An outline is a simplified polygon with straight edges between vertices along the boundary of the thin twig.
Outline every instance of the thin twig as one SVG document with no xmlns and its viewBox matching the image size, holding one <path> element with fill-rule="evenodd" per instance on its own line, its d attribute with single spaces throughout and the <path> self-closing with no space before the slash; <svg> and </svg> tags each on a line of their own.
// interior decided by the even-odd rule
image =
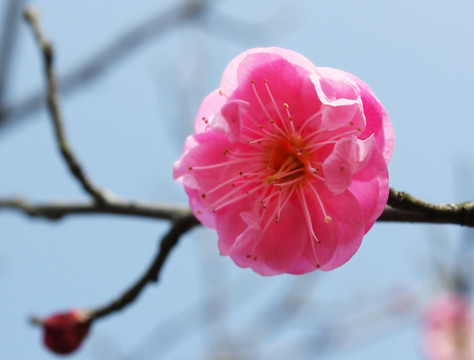
<svg viewBox="0 0 474 360">
<path fill-rule="evenodd" d="M 158 282 L 161 269 L 170 252 L 177 244 L 181 236 L 192 228 L 198 224 L 192 214 L 188 214 L 179 218 L 174 221 L 172 226 L 168 233 L 163 237 L 160 244 L 160 248 L 154 260 L 148 269 L 139 280 L 119 297 L 107 305 L 88 311 L 92 321 L 120 310 L 133 302 L 145 287 L 148 283 Z"/>
<path fill-rule="evenodd" d="M 169 205 L 154 203 L 148 203 L 117 199 L 108 199 L 106 203 L 100 204 L 91 201 L 73 202 L 53 202 L 45 204 L 32 204 L 20 198 L 12 198 L 10 199 L 0 199 L 0 209 L 8 209 L 17 210 L 31 217 L 43 218 L 50 220 L 59 220 L 71 215 L 108 214 L 131 216 L 145 218 L 172 220 L 189 214 L 190 212 L 189 208 L 173 205 Z"/>
<path fill-rule="evenodd" d="M 85 191 L 91 195 L 100 205 L 106 201 L 106 197 L 105 192 L 91 182 L 86 176 L 83 170 L 68 144 L 62 123 L 62 117 L 59 106 L 58 83 L 53 67 L 54 53 L 51 44 L 44 36 L 40 27 L 37 14 L 33 9 L 27 8 L 24 13 L 26 19 L 32 28 L 37 42 L 40 48 L 43 57 L 48 88 L 47 103 L 53 122 L 56 138 L 60 151 L 70 170 L 74 176 L 80 183 Z"/>
<path fill-rule="evenodd" d="M 9 77 L 11 73 L 11 67 L 14 54 L 14 50 L 17 43 L 18 28 L 20 23 L 19 18 L 24 0 L 10 0 L 4 4 L 4 15 L 2 21 L 3 25 L 1 34 L 0 45 L 0 120 L 3 114 L 6 90 L 9 84 Z"/>
<path fill-rule="evenodd" d="M 135 50 L 149 41 L 179 25 L 203 15 L 208 8 L 211 0 L 188 0 L 187 2 L 178 4 L 166 10 L 155 14 L 147 20 L 123 32 L 107 45 L 101 47 L 99 51 L 91 56 L 78 66 L 60 78 L 61 88 L 61 94 L 67 95 L 95 80 L 125 59 L 135 53 Z M 17 103 L 4 108 L 0 116 L 0 129 L 13 125 L 21 123 L 20 120 L 40 109 L 43 105 L 43 91 L 39 90 Z"/>
</svg>

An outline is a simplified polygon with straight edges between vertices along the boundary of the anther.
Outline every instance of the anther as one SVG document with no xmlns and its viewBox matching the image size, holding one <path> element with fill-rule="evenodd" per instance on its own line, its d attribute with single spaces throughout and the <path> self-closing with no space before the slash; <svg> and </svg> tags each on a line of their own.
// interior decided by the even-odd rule
<svg viewBox="0 0 474 360">
<path fill-rule="evenodd" d="M 360 127 L 359 128 L 358 126 L 357 131 L 361 132 L 362 131 Z"/>
<path fill-rule="evenodd" d="M 202 199 L 205 199 L 206 198 L 206 194 L 204 193 L 201 194 Z"/>
<path fill-rule="evenodd" d="M 324 220 L 326 224 L 327 223 L 329 223 L 333 220 L 332 219 L 330 216 L 326 215 Z"/>
<path fill-rule="evenodd" d="M 197 210 L 196 212 L 199 216 L 200 214 L 201 216 L 202 212 L 201 210 Z"/>
<path fill-rule="evenodd" d="M 250 82 L 252 84 L 254 84 L 254 80 L 251 79 Z"/>
<path fill-rule="evenodd" d="M 194 167 L 190 166 L 189 165 L 188 170 L 193 170 L 193 168 Z"/>
</svg>

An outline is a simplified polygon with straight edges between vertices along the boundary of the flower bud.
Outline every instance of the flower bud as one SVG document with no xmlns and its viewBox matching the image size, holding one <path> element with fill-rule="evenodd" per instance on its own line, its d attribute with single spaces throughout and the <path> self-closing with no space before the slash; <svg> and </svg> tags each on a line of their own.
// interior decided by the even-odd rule
<svg viewBox="0 0 474 360">
<path fill-rule="evenodd" d="M 42 325 L 44 332 L 43 341 L 47 348 L 58 354 L 68 354 L 74 352 L 81 344 L 88 333 L 91 322 L 89 317 L 84 311 L 74 310 L 64 313 L 60 313 L 54 314 L 45 319 Z"/>
</svg>

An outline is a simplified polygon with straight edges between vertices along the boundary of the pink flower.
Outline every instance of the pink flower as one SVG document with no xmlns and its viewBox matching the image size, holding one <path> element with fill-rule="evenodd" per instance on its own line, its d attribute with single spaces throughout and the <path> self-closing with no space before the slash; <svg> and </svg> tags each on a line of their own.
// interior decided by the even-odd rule
<svg viewBox="0 0 474 360">
<path fill-rule="evenodd" d="M 363 235 L 369 230 L 383 210 L 388 196 L 388 178 L 387 165 L 393 150 L 393 134 L 391 124 L 383 107 L 365 83 L 353 76 L 339 70 L 317 67 L 299 53 L 279 48 L 250 49 L 233 59 L 223 73 L 220 89 L 213 91 L 203 101 L 198 111 L 195 123 L 195 134 L 187 138 L 182 155 L 174 165 L 174 177 L 184 185 L 193 213 L 206 226 L 217 229 L 221 254 L 230 256 L 238 266 L 251 268 L 264 276 L 285 273 L 302 274 L 316 269 L 329 270 L 344 264 L 359 248 Z"/>
<path fill-rule="evenodd" d="M 474 319 L 473 314 L 466 299 L 460 295 L 452 293 L 444 295 L 438 299 L 432 304 L 425 317 L 423 327 L 423 347 L 427 358 L 434 360 L 474 360 Z"/>
<path fill-rule="evenodd" d="M 68 354 L 73 352 L 79 347 L 89 331 L 90 323 L 89 319 L 86 314 L 80 311 L 69 311 L 71 312 L 54 314 L 47 318 L 43 323 L 44 336 L 43 339 L 45 345 L 54 352 L 60 354 Z"/>
</svg>

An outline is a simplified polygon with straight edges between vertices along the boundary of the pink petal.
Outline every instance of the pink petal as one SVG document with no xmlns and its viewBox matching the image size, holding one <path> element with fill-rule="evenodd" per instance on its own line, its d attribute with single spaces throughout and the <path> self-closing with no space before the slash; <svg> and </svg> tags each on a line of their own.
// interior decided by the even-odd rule
<svg viewBox="0 0 474 360">
<path fill-rule="evenodd" d="M 363 210 L 365 221 L 365 234 L 373 226 L 376 220 L 382 213 L 387 202 L 389 191 L 389 179 L 388 170 L 381 152 L 376 148 L 366 166 L 361 170 L 353 175 L 351 184 L 348 190 L 357 198 Z"/>
<path fill-rule="evenodd" d="M 254 212 L 245 211 L 247 204 L 239 204 L 236 210 L 245 210 L 240 212 L 240 219 L 237 219 L 234 211 L 223 211 L 218 214 L 218 220 L 219 248 L 222 254 L 230 256 L 236 264 L 242 267 L 248 267 L 262 275 L 274 275 L 284 273 L 294 266 L 301 256 L 305 246 L 306 234 L 304 223 L 300 212 L 293 205 L 289 205 L 283 210 L 278 225 L 273 220 L 262 234 L 264 224 L 260 222 Z"/>
<path fill-rule="evenodd" d="M 356 198 L 348 191 L 335 196 L 323 187 L 318 187 L 317 190 L 324 202 L 325 212 L 332 218 L 332 222 L 326 223 L 318 202 L 314 199 L 308 201 L 309 210 L 312 215 L 312 226 L 321 244 L 315 244 L 315 248 L 318 259 L 321 266 L 320 269 L 325 271 L 334 269 L 344 264 L 353 256 L 360 246 L 362 238 L 364 234 L 364 222 L 362 210 Z M 316 269 L 314 252 L 311 242 L 307 241 L 304 252 L 305 256 L 301 258 L 295 266 L 287 272 L 294 274 L 302 274 Z"/>
<path fill-rule="evenodd" d="M 325 160 L 323 164 L 323 170 L 325 178 L 325 184 L 333 193 L 338 194 L 346 190 L 351 184 L 353 175 L 367 164 L 370 160 L 374 149 L 375 139 L 371 137 L 365 140 L 360 140 L 353 136 L 340 139 L 335 145 L 333 151 Z"/>
<path fill-rule="evenodd" d="M 184 152 L 180 159 L 175 162 L 173 168 L 173 175 L 174 179 L 182 183 L 189 197 L 191 209 L 196 217 L 207 226 L 211 227 L 215 227 L 215 214 L 207 206 L 227 192 L 229 188 L 223 188 L 207 198 L 203 199 L 202 194 L 224 182 L 230 177 L 232 172 L 238 174 L 238 170 L 233 169 L 232 166 L 212 168 L 204 170 L 198 170 L 193 168 L 223 163 L 229 161 L 223 153 L 230 145 L 224 134 L 219 134 L 211 130 L 188 137 L 185 143 Z"/>
<path fill-rule="evenodd" d="M 383 106 L 372 91 L 365 82 L 351 74 L 344 73 L 357 84 L 360 89 L 364 112 L 367 122 L 367 126 L 359 138 L 366 138 L 373 134 L 376 139 L 376 143 L 383 155 L 387 164 L 390 160 L 392 155 L 395 142 L 393 128 L 389 118 Z"/>
<path fill-rule="evenodd" d="M 236 142 L 240 141 L 242 128 L 242 116 L 246 113 L 250 103 L 244 101 L 238 100 L 231 100 L 221 107 L 220 113 L 216 113 L 209 118 L 209 126 L 218 132 L 223 133 L 228 137 L 230 142 Z"/>
<path fill-rule="evenodd" d="M 333 69 L 319 67 L 317 71 L 310 75 L 310 78 L 315 87 L 315 89 L 322 104 L 322 126 L 328 130 L 334 130 L 352 123 L 357 123 L 357 127 L 365 129 L 365 121 L 362 111 L 362 103 L 360 97 L 360 91 L 355 82 L 346 76 L 343 72 Z"/>
<path fill-rule="evenodd" d="M 221 91 L 229 97 L 235 91 L 238 85 L 237 69 L 246 63 L 245 58 L 250 55 L 257 54 L 253 56 L 251 63 L 247 66 L 251 71 L 253 66 L 265 65 L 265 61 L 271 56 L 277 55 L 278 57 L 283 58 L 291 64 L 299 66 L 309 72 L 313 72 L 315 70 L 315 66 L 307 58 L 296 52 L 286 49 L 272 47 L 268 48 L 256 48 L 250 49 L 240 54 L 232 60 L 225 69 L 221 81 Z"/>
<path fill-rule="evenodd" d="M 194 125 L 195 133 L 205 132 L 209 127 L 208 122 L 210 117 L 214 114 L 220 111 L 221 107 L 224 105 L 227 100 L 225 96 L 222 95 L 219 90 L 215 90 L 206 96 L 200 105 L 197 112 Z"/>
<path fill-rule="evenodd" d="M 285 59 L 273 54 L 259 54 L 247 55 L 238 68 L 238 82 L 239 86 L 232 95 L 230 99 L 239 99 L 250 103 L 247 114 L 253 121 L 248 120 L 244 115 L 244 122 L 245 128 L 255 128 L 255 121 L 270 130 L 272 121 L 283 127 L 282 121 L 288 123 L 288 112 L 293 117 L 293 123 L 297 126 L 319 111 L 321 104 L 318 99 L 316 91 L 310 80 L 308 71 L 301 67 L 293 65 Z M 252 135 L 244 130 L 243 135 Z M 314 120 L 313 127 L 320 120 Z M 290 104 L 287 111 L 285 104 Z M 259 66 L 254 64 L 262 62 Z"/>
</svg>

